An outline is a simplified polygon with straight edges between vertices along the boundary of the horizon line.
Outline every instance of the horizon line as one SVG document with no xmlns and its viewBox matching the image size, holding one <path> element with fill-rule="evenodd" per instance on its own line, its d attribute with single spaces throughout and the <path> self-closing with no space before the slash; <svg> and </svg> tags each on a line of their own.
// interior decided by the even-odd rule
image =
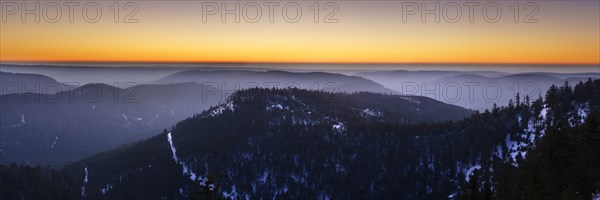
<svg viewBox="0 0 600 200">
<path fill-rule="evenodd" d="M 508 66 L 521 66 L 525 65 L 530 66 L 563 66 L 567 65 L 578 66 L 596 66 L 600 67 L 600 63 L 533 63 L 501 62 L 249 62 L 239 61 L 225 62 L 227 61 L 219 62 L 189 61 L 114 61 L 93 61 L 89 60 L 85 61 L 11 61 L 0 61 L 0 64 L 34 65 L 55 64 L 265 64 L 272 65 L 270 64 L 313 65 L 321 64 L 324 65 L 449 65 L 447 66 L 456 65 L 476 65 L 499 66 L 505 65 Z"/>
</svg>

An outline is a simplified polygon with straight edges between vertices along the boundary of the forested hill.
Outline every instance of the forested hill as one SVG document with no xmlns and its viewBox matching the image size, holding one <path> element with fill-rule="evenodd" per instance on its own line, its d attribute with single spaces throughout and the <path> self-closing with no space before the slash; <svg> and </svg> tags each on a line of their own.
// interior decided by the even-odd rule
<svg viewBox="0 0 600 200">
<path fill-rule="evenodd" d="M 412 124 L 422 122 L 439 122 L 451 120 L 461 120 L 475 112 L 461 107 L 443 103 L 427 97 L 378 94 L 369 92 L 349 93 L 332 93 L 312 90 L 292 89 L 269 89 L 253 88 L 255 89 L 243 90 L 238 92 L 230 98 L 230 102 L 243 109 L 250 109 L 244 112 L 287 120 L 293 124 L 311 123 L 310 119 L 318 120 L 322 117 L 329 119 L 338 118 L 340 122 L 346 121 L 349 125 L 369 121 L 386 122 L 400 124 Z M 306 120 L 307 122 L 293 121 L 297 120 Z"/>
<path fill-rule="evenodd" d="M 290 199 L 535 199 L 549 199 L 578 197 L 589 200 L 598 190 L 598 172 L 593 163 L 598 161 L 598 115 L 600 111 L 600 80 L 591 80 L 574 86 L 551 87 L 544 100 L 517 97 L 508 105 L 466 117 L 446 114 L 470 111 L 422 98 L 364 93 L 342 94 L 290 89 L 251 89 L 237 92 L 225 103 L 179 123 L 171 130 L 144 141 L 90 157 L 62 169 L 74 173 L 81 184 L 82 198 L 93 199 L 201 199 L 212 198 L 235 199 L 279 198 Z"/>
<path fill-rule="evenodd" d="M 576 83 L 575 87 L 571 87 L 567 84 L 561 87 L 552 86 L 547 93 L 544 102 L 536 101 L 532 104 L 517 102 L 507 107 L 493 112 L 494 118 L 499 119 L 505 118 L 512 119 L 507 125 L 510 129 L 510 139 L 506 139 L 510 155 L 504 150 L 504 154 L 495 154 L 488 156 L 481 160 L 478 169 L 474 171 L 467 187 L 463 188 L 460 199 L 600 199 L 600 142 L 600 80 Z"/>
<path fill-rule="evenodd" d="M 399 164 L 409 153 L 400 146 L 415 146 L 411 151 L 419 151 L 420 146 L 410 145 L 415 139 L 414 134 L 421 131 L 412 128 L 417 124 L 432 121 L 461 120 L 474 112 L 427 98 L 367 93 L 346 94 L 294 89 L 250 89 L 237 92 L 230 97 L 229 101 L 179 123 L 170 134 L 166 132 L 147 141 L 95 156 L 78 163 L 79 170 L 88 169 L 90 182 L 86 187 L 87 195 L 111 197 L 158 197 L 173 195 L 183 198 L 195 190 L 194 180 L 214 173 L 220 184 L 219 194 L 235 189 L 240 195 L 263 196 L 281 192 L 275 190 L 288 190 L 290 197 L 315 196 L 332 192 L 328 182 L 332 182 L 337 173 L 331 173 L 330 169 L 348 171 L 343 173 L 349 175 L 364 169 L 376 174 L 379 166 L 351 166 L 355 163 L 383 162 L 384 153 L 379 151 L 388 151 L 391 145 L 400 152 L 392 152 L 387 156 L 400 157 Z M 143 178 L 144 185 L 133 185 L 119 181 L 124 179 L 135 180 Z M 139 194 L 131 193 L 131 187 L 142 187 L 136 191 L 146 191 Z M 288 173 L 294 173 L 293 177 L 302 183 L 294 182 Z M 304 194 L 299 191 L 313 191 Z"/>
</svg>

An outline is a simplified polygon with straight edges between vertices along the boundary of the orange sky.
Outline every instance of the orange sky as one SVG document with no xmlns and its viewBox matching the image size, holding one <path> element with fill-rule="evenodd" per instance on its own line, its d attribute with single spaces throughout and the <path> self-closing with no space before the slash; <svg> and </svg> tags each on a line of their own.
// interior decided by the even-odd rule
<svg viewBox="0 0 600 200">
<path fill-rule="evenodd" d="M 139 10 L 135 16 L 139 23 L 122 23 L 123 18 L 132 10 L 122 8 L 126 2 L 120 1 L 119 23 L 113 22 L 114 12 L 109 8 L 114 2 L 99 3 L 103 16 L 95 23 L 85 22 L 82 13 L 83 2 L 74 9 L 74 23 L 69 23 L 67 7 L 62 7 L 62 19 L 56 23 L 49 23 L 42 17 L 40 23 L 34 23 L 34 15 L 26 15 L 26 23 L 21 22 L 20 13 L 14 14 L 6 10 L 12 6 L 3 1 L 0 35 L 0 61 L 5 62 L 241 62 L 374 63 L 539 63 L 562 64 L 600 64 L 600 3 L 596 1 L 540 1 L 535 3 L 540 10 L 533 16 L 539 23 L 523 23 L 523 19 L 533 11 L 520 4 L 519 23 L 514 23 L 514 12 L 510 8 L 513 2 L 499 3 L 503 15 L 497 23 L 486 22 L 481 12 L 485 1 L 475 8 L 474 23 L 469 23 L 467 7 L 462 7 L 462 19 L 456 23 L 445 22 L 442 14 L 440 23 L 435 23 L 432 15 L 426 15 L 428 21 L 422 24 L 420 15 L 407 15 L 407 22 L 403 22 L 402 2 L 382 1 L 341 1 L 325 10 L 325 2 L 319 1 L 320 15 L 318 24 L 314 22 L 314 12 L 310 6 L 315 2 L 305 1 L 298 2 L 303 14 L 296 23 L 287 22 L 282 14 L 285 2 L 274 8 L 274 23 L 269 23 L 268 8 L 259 1 L 255 5 L 261 6 L 262 18 L 256 23 L 247 22 L 242 17 L 239 23 L 234 22 L 234 15 L 226 15 L 226 23 L 220 22 L 220 15 L 207 15 L 207 22 L 203 22 L 203 4 L 199 1 L 165 1 L 135 2 Z M 331 12 L 334 6 L 339 10 L 333 17 L 338 23 L 323 23 L 324 16 Z M 50 6 L 46 17 L 51 18 L 57 14 Z M 252 7 L 247 7 L 249 18 L 256 15 Z M 236 1 L 227 1 L 225 5 L 234 8 Z M 240 1 L 240 7 L 247 6 L 249 1 Z M 48 6 L 42 0 L 40 7 Z M 434 0 L 425 6 L 434 6 Z M 295 16 L 288 8 L 288 15 Z M 442 7 L 448 1 L 440 1 Z M 26 6 L 34 7 L 33 1 Z M 449 10 L 448 16 L 456 14 Z"/>
</svg>

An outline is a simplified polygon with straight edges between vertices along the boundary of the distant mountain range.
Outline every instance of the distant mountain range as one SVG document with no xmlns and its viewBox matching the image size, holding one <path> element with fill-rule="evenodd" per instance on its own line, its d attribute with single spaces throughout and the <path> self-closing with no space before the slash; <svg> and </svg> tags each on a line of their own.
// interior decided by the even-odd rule
<svg viewBox="0 0 600 200">
<path fill-rule="evenodd" d="M 224 90 L 229 90 L 231 91 L 255 87 L 272 88 L 270 87 L 282 88 L 293 87 L 307 89 L 328 91 L 329 92 L 355 92 L 364 91 L 382 93 L 388 93 L 398 94 L 396 91 L 386 88 L 381 85 L 370 80 L 359 77 L 339 74 L 319 72 L 305 72 L 267 71 L 231 70 L 190 70 L 176 73 L 153 82 L 157 84 L 189 82 L 195 82 L 219 86 Z"/>
<path fill-rule="evenodd" d="M 562 85 L 567 81 L 573 84 L 590 79 L 596 79 L 600 78 L 600 73 L 559 73 L 523 73 L 513 74 L 497 72 L 479 71 L 470 72 L 450 71 L 377 71 L 375 72 L 364 72 L 355 74 L 355 76 L 363 77 L 374 81 L 381 84 L 386 87 L 407 95 L 420 95 L 425 96 L 448 103 L 480 111 L 491 108 L 494 103 L 498 105 L 506 105 L 510 99 L 514 98 L 518 92 L 522 96 L 529 96 L 533 99 L 543 95 L 551 85 Z"/>
<path fill-rule="evenodd" d="M 63 91 L 72 89 L 75 87 L 59 82 L 52 78 L 47 76 L 35 74 L 13 73 L 0 72 L 0 95 L 8 94 L 21 93 L 25 93 L 29 92 L 31 93 L 52 94 Z"/>
</svg>

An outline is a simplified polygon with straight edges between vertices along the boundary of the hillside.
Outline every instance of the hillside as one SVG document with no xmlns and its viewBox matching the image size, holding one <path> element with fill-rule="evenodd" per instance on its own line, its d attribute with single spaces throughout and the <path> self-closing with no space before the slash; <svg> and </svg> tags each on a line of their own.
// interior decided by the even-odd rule
<svg viewBox="0 0 600 200">
<path fill-rule="evenodd" d="M 0 108 L 2 112 L 0 119 L 0 162 L 5 163 L 15 162 L 25 164 L 47 164 L 62 165 L 97 153 L 115 148 L 121 145 L 149 138 L 157 134 L 163 129 L 173 126 L 177 122 L 201 112 L 220 101 L 221 97 L 218 89 L 195 83 L 182 83 L 166 85 L 140 85 L 122 89 L 103 84 L 88 84 L 73 90 L 65 91 L 55 94 L 39 94 L 33 93 L 0 95 Z"/>
<path fill-rule="evenodd" d="M 251 89 L 235 92 L 228 102 L 179 123 L 173 130 L 134 145 L 97 155 L 71 166 L 80 169 L 87 167 L 90 181 L 86 186 L 87 195 L 94 197 L 119 198 L 156 198 L 164 196 L 177 199 L 193 194 L 198 188 L 200 183 L 189 179 L 201 179 L 211 174 L 218 183 L 219 194 L 235 193 L 255 196 L 282 195 L 292 197 L 328 195 L 337 190 L 326 183 L 335 177 L 346 180 L 344 175 L 355 174 L 358 170 L 384 166 L 370 165 L 391 157 L 400 158 L 397 162 L 390 163 L 390 170 L 397 168 L 396 163 L 403 163 L 402 157 L 409 157 L 410 153 L 396 148 L 404 145 L 414 152 L 420 148 L 407 146 L 415 141 L 419 131 L 410 129 L 417 123 L 433 121 L 460 120 L 474 112 L 462 108 L 441 103 L 427 98 L 367 93 L 346 94 L 290 89 Z M 388 150 L 393 146 L 397 150 L 386 155 L 379 151 Z M 144 184 L 135 184 L 121 180 L 132 180 L 144 182 Z M 382 180 L 391 181 L 390 177 L 379 174 Z M 360 180 L 369 179 L 366 173 Z M 299 191 L 308 191 L 304 195 Z M 388 186 L 378 185 L 383 189 Z"/>
</svg>

